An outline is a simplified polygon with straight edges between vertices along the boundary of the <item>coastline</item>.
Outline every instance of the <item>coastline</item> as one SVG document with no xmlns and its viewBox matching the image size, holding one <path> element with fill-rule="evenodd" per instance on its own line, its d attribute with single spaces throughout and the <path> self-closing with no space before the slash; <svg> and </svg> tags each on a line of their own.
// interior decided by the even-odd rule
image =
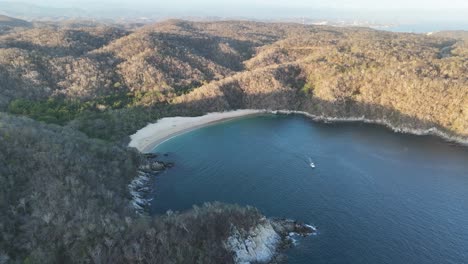
<svg viewBox="0 0 468 264">
<path fill-rule="evenodd" d="M 131 135 L 131 141 L 128 146 L 136 148 L 143 153 L 147 153 L 162 143 L 172 138 L 180 135 L 203 127 L 221 122 L 248 116 L 252 115 L 269 114 L 297 114 L 305 116 L 319 122 L 359 122 L 382 125 L 397 133 L 401 133 L 417 135 L 433 135 L 449 142 L 453 142 L 464 146 L 468 146 L 468 139 L 464 137 L 457 137 L 451 136 L 435 128 L 424 129 L 414 129 L 401 127 L 397 127 L 385 120 L 375 119 L 370 119 L 363 117 L 351 117 L 343 118 L 314 115 L 303 111 L 279 110 L 272 111 L 272 110 L 245 109 L 239 110 L 223 112 L 213 112 L 202 116 L 192 117 L 169 117 L 160 119 L 156 123 L 150 124 Z"/>
<path fill-rule="evenodd" d="M 205 115 L 196 117 L 169 117 L 160 119 L 156 123 L 150 124 L 139 130 L 134 134 L 130 136 L 131 140 L 128 146 L 133 147 L 144 153 L 150 152 L 153 149 L 162 143 L 172 138 L 191 131 L 213 124 L 243 117 L 254 115 L 267 113 L 270 111 L 262 110 L 245 109 L 247 110 L 239 110 L 224 112 L 219 112 L 209 113 Z"/>
<path fill-rule="evenodd" d="M 417 129 L 405 127 L 397 126 L 386 120 L 382 119 L 370 119 L 363 116 L 359 117 L 338 117 L 320 116 L 311 114 L 307 112 L 302 111 L 282 110 L 278 110 L 274 111 L 269 111 L 270 113 L 277 114 L 281 114 L 288 115 L 295 114 L 302 115 L 311 119 L 317 122 L 344 123 L 348 122 L 355 123 L 360 123 L 374 124 L 386 127 L 396 133 L 407 134 L 419 136 L 434 136 L 446 141 L 447 142 L 452 142 L 464 146 L 468 146 L 468 138 L 461 136 L 452 136 L 434 127 L 426 129 Z"/>
<path fill-rule="evenodd" d="M 278 110 L 262 110 L 246 109 L 226 112 L 216 112 L 196 117 L 169 117 L 160 119 L 155 123 L 149 124 L 132 135 L 129 147 L 134 147 L 146 154 L 162 143 L 175 137 L 194 130 L 211 125 L 248 116 L 273 114 L 274 115 L 300 115 L 311 119 L 316 122 L 329 122 L 333 123 L 348 122 L 357 122 L 381 125 L 397 133 L 401 133 L 417 135 L 432 135 L 449 142 L 453 142 L 468 147 L 468 139 L 464 137 L 453 137 L 434 127 L 425 129 L 418 129 L 396 126 L 384 119 L 369 119 L 364 116 L 358 117 L 335 117 L 315 115 L 302 111 Z M 281 252 L 286 248 L 294 245 L 294 235 L 306 236 L 316 234 L 317 230 L 313 225 L 301 224 L 291 220 L 277 221 L 268 219 L 255 226 L 247 233 L 240 232 L 236 229 L 232 230 L 230 235 L 224 243 L 224 247 L 232 253 L 235 263 L 266 262 L 273 261 L 281 256 Z M 151 175 L 141 174 L 129 186 L 133 205 L 137 212 L 144 211 L 143 207 L 151 201 L 146 200 L 139 190 L 146 185 Z"/>
</svg>

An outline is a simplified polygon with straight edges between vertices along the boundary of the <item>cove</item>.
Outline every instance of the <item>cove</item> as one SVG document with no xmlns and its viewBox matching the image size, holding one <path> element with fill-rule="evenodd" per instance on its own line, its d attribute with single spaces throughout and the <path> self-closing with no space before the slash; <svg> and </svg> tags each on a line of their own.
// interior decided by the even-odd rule
<svg viewBox="0 0 468 264">
<path fill-rule="evenodd" d="M 384 127 L 368 124 L 350 123 L 332 124 L 316 123 L 305 117 L 294 115 L 262 115 L 224 122 L 195 130 L 170 139 L 155 148 L 154 152 L 170 154 L 165 159 L 175 162 L 176 166 L 154 179 L 154 199 L 150 207 L 153 214 L 163 214 L 168 210 L 181 211 L 191 208 L 193 204 L 215 201 L 255 206 L 268 217 L 283 217 L 295 219 L 316 225 L 319 231 L 318 235 L 300 239 L 298 244 L 287 252 L 289 263 L 468 263 L 468 148 L 446 142 L 434 136 L 417 136 L 394 133 Z M 317 167 L 313 170 L 308 163 L 310 157 Z"/>
</svg>

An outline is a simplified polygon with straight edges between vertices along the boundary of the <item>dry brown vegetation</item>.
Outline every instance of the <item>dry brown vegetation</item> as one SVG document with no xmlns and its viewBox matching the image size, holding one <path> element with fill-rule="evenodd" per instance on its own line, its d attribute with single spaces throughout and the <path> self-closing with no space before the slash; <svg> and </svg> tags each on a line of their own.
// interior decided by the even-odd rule
<svg viewBox="0 0 468 264">
<path fill-rule="evenodd" d="M 364 117 L 370 119 L 384 119 L 399 127 L 424 128 L 434 127 L 453 135 L 468 136 L 468 63 L 464 41 L 410 34 L 396 34 L 364 29 L 329 29 L 309 28 L 310 32 L 292 36 L 260 48 L 254 57 L 245 62 L 246 71 L 217 82 L 202 87 L 189 94 L 176 98 L 175 102 L 188 102 L 217 97 L 217 105 L 212 99 L 208 105 L 219 110 L 229 105 L 233 108 L 262 108 L 299 110 L 318 115 L 333 117 Z M 230 98 L 237 98 L 235 104 Z M 300 89 L 304 94 L 297 94 Z"/>
<path fill-rule="evenodd" d="M 130 94 L 140 99 L 135 105 L 154 106 L 161 103 L 180 104 L 189 102 L 195 112 L 239 108 L 267 108 L 272 109 L 289 108 L 332 117 L 364 116 L 369 119 L 387 119 L 396 126 L 405 126 L 393 116 L 406 116 L 417 121 L 416 128 L 428 128 L 434 126 L 452 135 L 467 136 L 468 74 L 468 49 L 464 32 L 444 32 L 430 36 L 415 34 L 391 33 L 362 28 L 342 28 L 249 22 L 194 22 L 171 20 L 132 31 L 108 26 L 65 27 L 54 29 L 50 27 L 36 28 L 5 34 L 0 37 L 1 56 L 0 67 L 0 107 L 6 108 L 11 100 L 22 98 L 37 100 L 60 97 L 81 101 L 87 101 L 111 94 Z"/>
</svg>

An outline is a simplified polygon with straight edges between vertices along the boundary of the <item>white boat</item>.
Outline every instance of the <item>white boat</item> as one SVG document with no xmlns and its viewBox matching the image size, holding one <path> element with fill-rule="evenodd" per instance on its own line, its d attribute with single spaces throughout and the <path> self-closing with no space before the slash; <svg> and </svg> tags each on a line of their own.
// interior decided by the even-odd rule
<svg viewBox="0 0 468 264">
<path fill-rule="evenodd" d="M 316 167 L 314 163 L 312 161 L 310 157 L 309 159 L 309 163 L 311 168 L 315 168 Z"/>
</svg>

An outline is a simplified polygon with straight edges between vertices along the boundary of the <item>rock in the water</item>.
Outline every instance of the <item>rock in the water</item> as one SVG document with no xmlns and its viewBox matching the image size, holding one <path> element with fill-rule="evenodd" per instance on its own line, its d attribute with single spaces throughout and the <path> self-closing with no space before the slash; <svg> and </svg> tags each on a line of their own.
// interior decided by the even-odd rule
<svg viewBox="0 0 468 264">
<path fill-rule="evenodd" d="M 170 168 L 174 166 L 174 163 L 170 162 L 166 163 L 161 161 L 149 160 L 149 159 L 140 165 L 139 170 L 148 173 L 153 173 L 162 171 L 168 168 Z"/>
<path fill-rule="evenodd" d="M 147 153 L 143 154 L 145 158 L 150 159 L 154 159 L 158 157 L 158 154 L 154 153 Z"/>
<path fill-rule="evenodd" d="M 165 165 L 166 168 L 171 168 L 175 166 L 176 165 L 172 162 L 169 162 L 165 163 Z"/>
<path fill-rule="evenodd" d="M 313 234 L 317 231 L 315 227 L 294 220 L 286 219 L 272 219 L 271 221 L 275 231 L 284 236 L 286 236 L 290 233 L 295 233 L 302 236 L 308 236 Z"/>
<path fill-rule="evenodd" d="M 156 171 L 160 171 L 165 169 L 166 167 L 164 163 L 163 162 L 155 161 L 156 162 L 151 162 L 150 165 L 151 170 Z"/>
</svg>

